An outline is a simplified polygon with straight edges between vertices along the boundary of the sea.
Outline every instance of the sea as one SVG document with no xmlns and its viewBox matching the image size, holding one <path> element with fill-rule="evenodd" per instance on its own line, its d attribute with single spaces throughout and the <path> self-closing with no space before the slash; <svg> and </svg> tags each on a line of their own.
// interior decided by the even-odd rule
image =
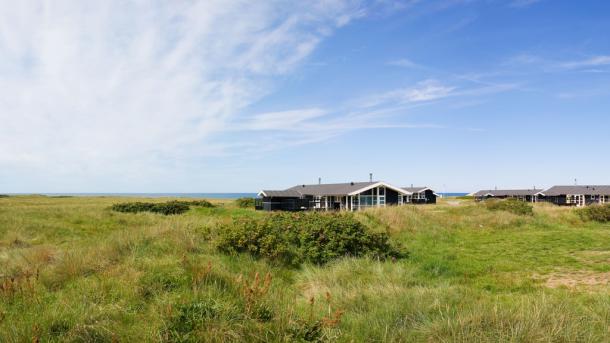
<svg viewBox="0 0 610 343">
<path fill-rule="evenodd" d="M 258 193 L 40 193 L 40 195 L 51 196 L 64 196 L 87 197 L 127 197 L 150 198 L 159 198 L 163 197 L 180 198 L 197 198 L 220 199 L 235 199 L 245 197 L 256 197 Z"/>
<path fill-rule="evenodd" d="M 163 197 L 180 198 L 197 198 L 220 199 L 235 199 L 245 197 L 256 197 L 258 193 L 39 193 L 40 195 L 51 196 L 65 196 L 88 197 L 127 197 L 150 198 L 159 198 Z M 444 197 L 455 197 L 467 195 L 469 193 L 456 192 L 451 193 L 436 193 Z"/>
</svg>

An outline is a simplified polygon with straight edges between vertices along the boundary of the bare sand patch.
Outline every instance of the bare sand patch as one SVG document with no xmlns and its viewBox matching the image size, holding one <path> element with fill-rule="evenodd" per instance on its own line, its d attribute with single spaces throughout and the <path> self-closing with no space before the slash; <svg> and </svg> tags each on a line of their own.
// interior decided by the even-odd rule
<svg viewBox="0 0 610 343">
<path fill-rule="evenodd" d="M 557 288 L 564 287 L 572 289 L 581 289 L 604 288 L 610 286 L 610 272 L 580 271 L 573 271 L 569 272 L 556 272 L 542 277 L 546 279 L 545 286 L 551 288 Z"/>
</svg>

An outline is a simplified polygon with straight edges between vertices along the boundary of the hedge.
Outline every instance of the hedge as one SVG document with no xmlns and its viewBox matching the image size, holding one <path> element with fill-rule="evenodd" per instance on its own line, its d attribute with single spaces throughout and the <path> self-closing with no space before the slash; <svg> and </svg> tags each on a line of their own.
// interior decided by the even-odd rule
<svg viewBox="0 0 610 343">
<path fill-rule="evenodd" d="M 262 258 L 288 265 L 297 265 L 304 262 L 308 262 L 316 264 L 324 264 L 334 259 L 346 256 L 367 256 L 384 259 L 390 257 L 399 258 L 407 255 L 392 244 L 387 234 L 371 232 L 351 214 L 291 213 L 276 213 L 260 218 L 237 218 L 230 224 L 221 227 L 217 241 L 217 248 L 221 251 L 228 254 L 247 253 L 255 257 Z"/>
</svg>

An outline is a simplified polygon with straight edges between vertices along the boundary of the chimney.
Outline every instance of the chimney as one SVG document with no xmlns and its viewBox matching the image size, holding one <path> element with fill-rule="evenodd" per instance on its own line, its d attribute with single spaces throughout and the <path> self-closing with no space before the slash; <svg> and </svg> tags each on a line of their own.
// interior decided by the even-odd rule
<svg viewBox="0 0 610 343">
<path fill-rule="evenodd" d="M 370 182 L 373 182 L 373 173 L 369 173 Z"/>
<path fill-rule="evenodd" d="M 318 184 L 321 185 L 321 180 L 322 180 L 320 176 L 318 179 Z"/>
<path fill-rule="evenodd" d="M 578 185 L 576 177 L 574 180 L 574 184 L 577 185 Z"/>
<path fill-rule="evenodd" d="M 413 185 L 414 184 L 411 184 L 411 188 L 414 188 Z"/>
<path fill-rule="evenodd" d="M 496 185 L 494 189 L 497 191 L 497 187 Z"/>
</svg>

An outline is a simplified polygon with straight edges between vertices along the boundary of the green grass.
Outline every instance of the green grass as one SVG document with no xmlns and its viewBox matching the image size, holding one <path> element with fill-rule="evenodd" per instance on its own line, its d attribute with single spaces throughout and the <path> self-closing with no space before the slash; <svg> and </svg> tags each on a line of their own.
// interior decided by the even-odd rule
<svg viewBox="0 0 610 343">
<path fill-rule="evenodd" d="M 565 342 L 597 342 L 610 341 L 610 224 L 584 221 L 574 210 L 537 203 L 531 216 L 491 210 L 471 201 L 453 199 L 432 205 L 376 209 L 356 214 L 356 218 L 373 230 L 386 232 L 409 251 L 409 258 L 381 262 L 368 258 L 342 258 L 321 266 L 306 263 L 298 267 L 285 267 L 246 255 L 227 256 L 217 251 L 216 244 L 220 228 L 240 217 L 262 217 L 268 214 L 237 206 L 233 200 L 214 201 L 215 208 L 191 208 L 186 214 L 170 216 L 148 213 L 129 214 L 110 211 L 110 205 L 127 200 L 115 198 L 55 198 L 39 196 L 13 196 L 0 199 L 0 342 L 47 341 L 56 342 L 169 341 L 296 341 L 313 340 L 348 342 L 457 341 L 465 342 L 532 341 Z M 128 199 L 160 203 L 172 199 Z"/>
</svg>

